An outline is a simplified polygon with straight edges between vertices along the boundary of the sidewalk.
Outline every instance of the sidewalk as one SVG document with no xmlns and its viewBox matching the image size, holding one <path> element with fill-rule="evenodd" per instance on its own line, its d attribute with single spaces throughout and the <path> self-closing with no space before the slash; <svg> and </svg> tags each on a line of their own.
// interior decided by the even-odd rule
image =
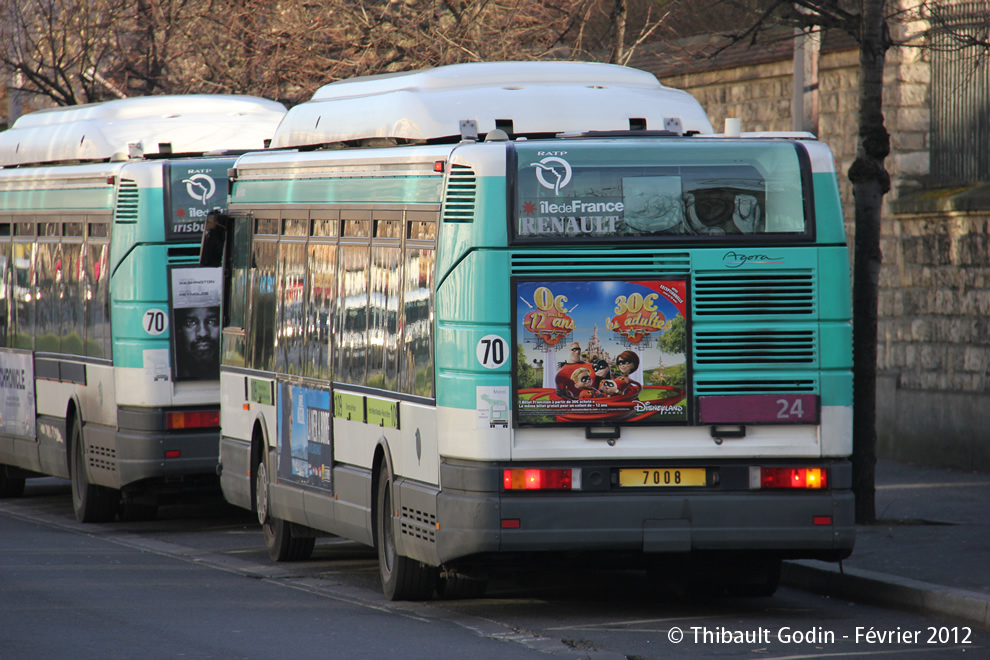
<svg viewBox="0 0 990 660">
<path fill-rule="evenodd" d="M 940 468 L 919 467 L 882 459 L 876 466 L 876 503 L 877 524 L 858 526 L 854 553 L 840 565 L 816 561 L 785 562 L 781 583 L 853 600 L 897 607 L 928 614 L 953 618 L 990 631 L 990 475 Z"/>
</svg>

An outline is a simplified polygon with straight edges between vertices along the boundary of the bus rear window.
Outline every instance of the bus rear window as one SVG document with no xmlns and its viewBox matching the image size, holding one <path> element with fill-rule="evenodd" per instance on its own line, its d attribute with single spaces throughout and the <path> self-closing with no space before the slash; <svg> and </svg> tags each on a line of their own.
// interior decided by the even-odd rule
<svg viewBox="0 0 990 660">
<path fill-rule="evenodd" d="M 750 236 L 810 236 L 810 206 L 804 181 L 809 166 L 794 143 L 762 141 L 712 141 L 694 138 L 685 140 L 563 142 L 516 144 L 516 189 L 514 235 L 518 241 L 537 242 L 614 239 L 683 237 L 721 239 Z"/>
<path fill-rule="evenodd" d="M 206 217 L 210 211 L 225 209 L 228 183 L 227 173 L 229 168 L 233 166 L 234 159 L 213 160 L 198 159 L 189 162 L 177 161 L 164 163 L 164 190 L 166 206 L 166 235 L 169 241 L 200 241 L 203 233 Z"/>
</svg>

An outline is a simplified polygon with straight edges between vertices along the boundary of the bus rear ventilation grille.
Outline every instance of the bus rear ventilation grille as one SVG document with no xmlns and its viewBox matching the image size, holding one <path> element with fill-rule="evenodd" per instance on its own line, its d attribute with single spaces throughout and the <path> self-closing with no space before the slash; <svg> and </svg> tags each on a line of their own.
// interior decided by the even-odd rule
<svg viewBox="0 0 990 660">
<path fill-rule="evenodd" d="M 639 277 L 657 277 L 684 276 L 690 273 L 691 261 L 689 253 L 659 253 L 654 250 L 624 250 L 620 251 L 594 249 L 542 251 L 518 251 L 511 255 L 512 276 L 576 276 L 586 277 L 595 273 L 617 272 L 623 274 L 622 279 L 628 279 L 632 275 Z"/>
<path fill-rule="evenodd" d="M 474 171 L 462 165 L 453 164 L 451 168 L 447 184 L 446 195 L 443 206 L 443 222 L 472 222 L 474 217 L 477 189 L 477 178 Z"/>
<path fill-rule="evenodd" d="M 694 279 L 693 288 L 694 314 L 699 317 L 707 316 L 744 315 L 766 316 L 771 315 L 813 315 L 816 311 L 817 290 L 814 275 L 809 272 L 755 272 L 724 274 L 697 274 Z"/>
<path fill-rule="evenodd" d="M 118 221 L 136 221 L 138 218 L 138 205 L 139 195 L 137 183 L 133 180 L 121 179 L 118 185 L 114 215 L 114 219 Z"/>
<path fill-rule="evenodd" d="M 719 394 L 723 395 L 738 394 L 780 393 L 817 393 L 818 389 L 817 381 L 813 379 L 769 379 L 721 380 L 698 378 L 695 382 L 694 395 L 710 395 Z"/>
<path fill-rule="evenodd" d="M 794 330 L 790 331 L 705 332 L 697 332 L 694 337 L 695 361 L 700 365 L 714 365 L 718 364 L 733 365 L 747 364 L 770 365 L 792 364 L 809 365 L 818 364 L 818 348 L 816 332 L 812 330 Z"/>
<path fill-rule="evenodd" d="M 400 528 L 402 534 L 424 541 L 431 543 L 436 543 L 436 515 L 408 507 L 403 506 L 401 509 Z"/>
</svg>

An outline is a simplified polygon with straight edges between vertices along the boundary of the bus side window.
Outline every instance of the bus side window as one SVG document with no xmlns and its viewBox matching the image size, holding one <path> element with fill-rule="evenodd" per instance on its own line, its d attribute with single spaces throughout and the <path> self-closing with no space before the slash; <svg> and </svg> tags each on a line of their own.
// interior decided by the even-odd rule
<svg viewBox="0 0 990 660">
<path fill-rule="evenodd" d="M 275 290 L 276 282 L 277 242 L 268 240 L 264 241 L 255 240 L 252 246 L 251 290 L 250 307 L 250 320 L 248 331 L 253 349 L 252 354 L 247 356 L 248 362 L 247 367 L 261 370 L 272 371 L 274 366 L 274 354 L 276 314 L 276 301 Z"/>
<path fill-rule="evenodd" d="M 84 263 L 83 245 L 81 240 L 70 241 L 67 237 L 62 244 L 61 291 L 59 329 L 61 352 L 76 355 L 85 355 L 86 333 L 84 295 L 85 279 L 82 272 Z"/>
<path fill-rule="evenodd" d="M 247 322 L 247 303 L 249 291 L 251 219 L 231 219 L 226 234 L 229 238 L 225 252 L 227 257 L 225 282 L 227 287 L 224 293 L 224 326 L 222 337 L 221 358 L 223 364 L 241 367 L 245 366 L 245 329 Z"/>
<path fill-rule="evenodd" d="M 107 264 L 109 247 L 107 241 L 98 237 L 92 238 L 92 232 L 86 245 L 84 261 L 83 292 L 85 311 L 86 355 L 92 357 L 107 358 L 111 357 L 111 336 L 109 330 L 109 294 Z"/>
<path fill-rule="evenodd" d="M 368 337 L 369 275 L 370 245 L 341 245 L 339 267 L 341 287 L 341 296 L 338 300 L 338 323 L 339 333 L 336 338 L 337 356 L 337 367 L 335 379 L 352 384 L 365 385 L 367 377 Z"/>
<path fill-rule="evenodd" d="M 302 375 L 303 370 L 306 328 L 304 324 L 306 301 L 306 243 L 293 240 L 288 242 L 283 238 L 278 245 L 276 329 L 276 343 L 275 368 L 277 372 L 298 375 Z"/>
<path fill-rule="evenodd" d="M 403 309 L 402 358 L 400 391 L 428 397 L 434 396 L 433 334 L 433 294 L 435 263 L 435 252 L 431 249 L 409 248 L 405 253 L 403 286 L 404 302 Z"/>
<path fill-rule="evenodd" d="M 242 220 L 232 223 L 231 239 L 229 245 L 229 262 L 227 266 L 229 274 L 230 289 L 227 293 L 226 313 L 227 317 L 227 326 L 243 329 L 245 327 L 248 289 L 248 279 L 250 259 L 250 220 Z"/>
<path fill-rule="evenodd" d="M 322 243 L 310 243 L 308 247 L 309 266 L 308 270 L 310 279 L 307 327 L 309 331 L 307 337 L 306 354 L 306 369 L 303 375 L 330 380 L 333 355 L 333 335 L 332 331 L 333 311 L 336 299 L 336 279 L 337 245 Z"/>
<path fill-rule="evenodd" d="M 32 293 L 35 303 L 36 350 L 57 353 L 60 349 L 59 326 L 60 296 L 62 284 L 62 265 L 60 245 L 56 242 L 47 240 L 38 242 L 36 249 L 36 281 Z M 50 226 L 52 222 L 45 225 Z"/>
<path fill-rule="evenodd" d="M 222 266 L 227 240 L 227 228 L 230 223 L 230 217 L 218 212 L 210 212 L 207 217 L 201 243 L 200 260 L 200 265 L 206 267 L 218 267 Z"/>
<path fill-rule="evenodd" d="M 0 241 L 0 347 L 8 347 L 8 335 L 10 319 L 10 310 L 11 292 L 10 287 L 12 270 L 10 266 L 11 244 L 5 241 Z"/>
<path fill-rule="evenodd" d="M 372 247 L 369 311 L 368 371 L 367 385 L 395 391 L 397 385 L 398 369 L 397 351 L 398 345 L 398 326 L 396 317 L 398 312 L 401 250 L 400 246 L 376 245 Z"/>
</svg>

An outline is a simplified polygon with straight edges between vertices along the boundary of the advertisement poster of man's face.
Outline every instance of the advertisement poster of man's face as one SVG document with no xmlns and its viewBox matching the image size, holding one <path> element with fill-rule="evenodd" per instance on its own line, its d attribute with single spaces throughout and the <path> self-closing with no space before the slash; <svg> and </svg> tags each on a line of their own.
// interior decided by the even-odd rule
<svg viewBox="0 0 990 660">
<path fill-rule="evenodd" d="M 220 316 L 221 281 L 222 273 L 221 268 L 183 267 L 173 267 L 171 271 L 171 310 L 172 316 L 173 380 L 217 380 L 219 376 L 219 357 L 221 321 Z"/>
</svg>

